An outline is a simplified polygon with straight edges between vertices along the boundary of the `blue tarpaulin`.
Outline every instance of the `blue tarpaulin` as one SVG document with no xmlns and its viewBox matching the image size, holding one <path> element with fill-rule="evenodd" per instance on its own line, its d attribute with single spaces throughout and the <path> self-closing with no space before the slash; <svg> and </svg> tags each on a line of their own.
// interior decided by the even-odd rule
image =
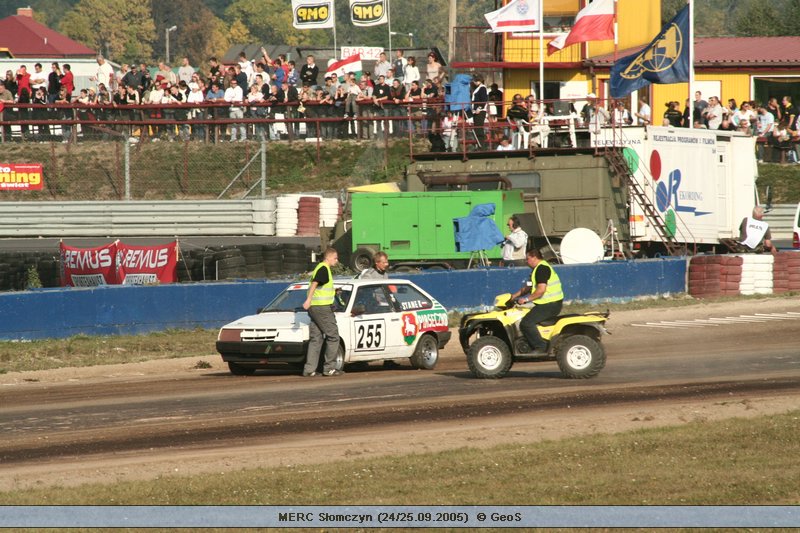
<svg viewBox="0 0 800 533">
<path fill-rule="evenodd" d="M 469 216 L 453 219 L 454 224 L 456 251 L 462 252 L 488 250 L 503 242 L 505 238 L 491 217 L 495 212 L 495 203 L 477 204 L 471 211 Z"/>
</svg>

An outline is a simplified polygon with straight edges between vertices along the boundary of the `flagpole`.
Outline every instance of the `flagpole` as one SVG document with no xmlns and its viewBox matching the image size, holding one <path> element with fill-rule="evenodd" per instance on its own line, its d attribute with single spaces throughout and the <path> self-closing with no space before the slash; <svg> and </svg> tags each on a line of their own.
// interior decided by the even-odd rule
<svg viewBox="0 0 800 533">
<path fill-rule="evenodd" d="M 333 31 L 334 51 L 334 60 L 338 60 L 337 45 L 336 23 L 335 2 L 330 3 L 332 7 L 333 25 Z"/>
<path fill-rule="evenodd" d="M 538 15 L 539 33 L 539 89 L 540 111 L 540 116 L 543 116 L 545 107 L 544 98 L 544 37 L 543 30 L 544 26 L 543 19 L 543 6 L 544 0 L 539 0 L 539 11 Z"/>
<path fill-rule="evenodd" d="M 386 0 L 387 10 L 387 15 L 388 37 L 389 49 L 388 53 L 387 58 L 390 63 L 392 62 L 392 56 L 391 58 L 392 50 L 392 42 L 391 19 L 391 13 L 390 0 Z"/>
<path fill-rule="evenodd" d="M 689 33 L 688 42 L 689 48 L 688 52 L 689 60 L 689 82 L 688 87 L 689 93 L 690 117 L 689 119 L 690 123 L 689 127 L 694 129 L 694 100 L 693 100 L 695 80 L 694 61 L 694 4 L 691 0 L 687 0 L 689 7 Z"/>
<path fill-rule="evenodd" d="M 613 24 L 614 32 L 614 64 L 616 64 L 618 57 L 619 36 L 618 31 L 618 0 L 614 0 L 614 20 Z M 610 75 L 609 77 L 609 94 L 610 92 Z M 612 113 L 616 111 L 616 107 L 613 107 Z M 612 127 L 613 125 L 613 119 L 612 121 Z"/>
</svg>

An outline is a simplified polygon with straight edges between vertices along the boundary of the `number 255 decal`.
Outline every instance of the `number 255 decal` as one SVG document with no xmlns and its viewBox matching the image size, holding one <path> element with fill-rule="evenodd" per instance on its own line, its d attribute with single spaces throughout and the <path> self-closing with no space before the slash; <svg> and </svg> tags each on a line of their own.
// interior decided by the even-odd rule
<svg viewBox="0 0 800 533">
<path fill-rule="evenodd" d="M 375 320 L 373 321 L 364 321 L 356 323 L 356 342 L 355 351 L 372 350 L 385 348 L 385 324 L 383 320 Z"/>
</svg>

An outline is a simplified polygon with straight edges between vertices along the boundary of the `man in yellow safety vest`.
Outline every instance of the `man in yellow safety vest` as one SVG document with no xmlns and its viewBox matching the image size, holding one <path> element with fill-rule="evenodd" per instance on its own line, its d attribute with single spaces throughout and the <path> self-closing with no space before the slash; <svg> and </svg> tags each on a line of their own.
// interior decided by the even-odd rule
<svg viewBox="0 0 800 533">
<path fill-rule="evenodd" d="M 540 335 L 538 328 L 538 323 L 557 316 L 561 311 L 564 297 L 560 279 L 555 271 L 542 257 L 541 252 L 537 249 L 532 249 L 526 253 L 526 262 L 532 269 L 530 283 L 526 283 L 521 289 L 512 295 L 512 300 L 521 305 L 531 303 L 535 305 L 526 316 L 520 321 L 520 330 L 533 351 L 533 355 L 546 353 L 547 345 Z"/>
<path fill-rule="evenodd" d="M 338 252 L 332 248 L 327 248 L 324 253 L 323 261 L 317 265 L 312 274 L 307 297 L 303 304 L 303 308 L 307 310 L 311 319 L 309 330 L 309 341 L 307 357 L 302 376 L 310 377 L 318 375 L 317 368 L 322 347 L 324 341 L 326 346 L 324 367 L 322 374 L 326 376 L 336 376 L 344 373 L 336 364 L 339 348 L 339 337 L 337 324 L 333 308 L 335 292 L 331 268 L 338 264 Z"/>
</svg>

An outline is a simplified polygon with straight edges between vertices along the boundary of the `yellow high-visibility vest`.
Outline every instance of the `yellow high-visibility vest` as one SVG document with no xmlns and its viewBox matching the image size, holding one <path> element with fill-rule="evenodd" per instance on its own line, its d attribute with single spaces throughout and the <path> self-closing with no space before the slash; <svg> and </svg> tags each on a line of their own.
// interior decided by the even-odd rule
<svg viewBox="0 0 800 533">
<path fill-rule="evenodd" d="M 323 285 L 318 285 L 313 294 L 312 293 L 311 306 L 317 306 L 332 305 L 334 301 L 335 292 L 332 273 L 328 264 L 324 262 L 320 262 L 312 273 L 311 278 L 312 282 L 320 268 L 326 268 L 328 275 L 328 282 Z"/>
<path fill-rule="evenodd" d="M 546 261 L 542 260 L 532 271 L 531 276 L 532 286 L 532 290 L 535 291 L 536 285 L 536 270 L 542 265 L 544 265 L 551 268 L 551 274 L 547 284 L 545 293 L 538 299 L 532 302 L 537 305 L 563 300 L 564 297 L 560 280 L 556 272 Z"/>
</svg>

